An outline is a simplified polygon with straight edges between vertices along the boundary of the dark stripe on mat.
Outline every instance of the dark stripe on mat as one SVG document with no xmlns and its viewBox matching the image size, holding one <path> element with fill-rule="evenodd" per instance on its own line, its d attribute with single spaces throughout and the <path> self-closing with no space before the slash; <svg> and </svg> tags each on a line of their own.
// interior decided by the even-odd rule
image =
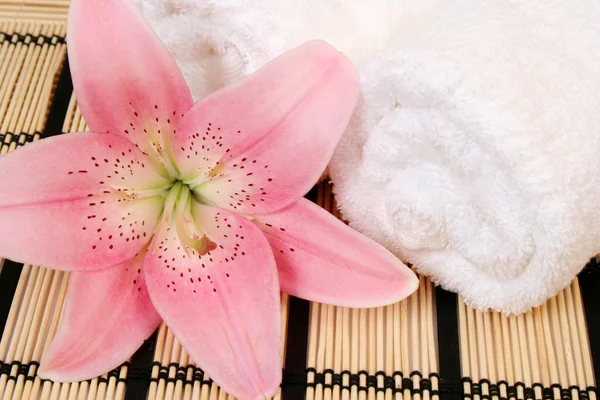
<svg viewBox="0 0 600 400">
<path fill-rule="evenodd" d="M 595 257 L 580 274 L 578 278 L 581 290 L 584 307 L 587 328 L 596 380 L 596 386 L 598 381 L 598 375 L 600 372 L 600 285 L 600 265 Z"/>
<path fill-rule="evenodd" d="M 133 356 L 131 362 L 131 366 L 128 371 L 125 396 L 125 400 L 142 400 L 146 399 L 151 379 L 151 371 L 157 335 L 156 331 L 150 338 L 145 341 L 143 345 L 139 348 Z"/>
<path fill-rule="evenodd" d="M 436 287 L 435 295 L 436 299 L 437 327 L 438 340 L 440 385 L 444 386 L 446 382 L 460 382 L 461 378 L 459 341 L 458 310 L 458 302 L 457 295 L 444 290 L 440 287 Z M 444 396 L 444 400 L 458 400 L 462 398 L 462 394 L 455 391 L 450 391 Z"/>
<path fill-rule="evenodd" d="M 289 301 L 286 352 L 286 358 L 284 364 L 284 373 L 282 387 L 282 398 L 285 400 L 304 400 L 306 393 L 306 387 L 307 379 L 306 370 L 309 328 L 309 315 L 310 305 L 308 301 L 290 296 Z M 318 188 L 316 185 L 305 197 L 314 202 L 317 198 Z"/>
<path fill-rule="evenodd" d="M 0 273 L 0 337 L 2 337 L 15 293 L 22 270 L 23 265 L 9 260 L 5 260 L 2 264 L 2 270 Z"/>
<path fill-rule="evenodd" d="M 309 302 L 305 300 L 290 296 L 289 299 L 289 312 L 287 332 L 286 358 L 284 366 L 285 372 L 282 387 L 282 398 L 285 400 L 304 400 L 306 393 L 306 368 L 308 340 L 309 318 Z"/>
<path fill-rule="evenodd" d="M 73 92 L 73 88 L 69 66 L 68 60 L 65 56 L 65 59 L 58 81 L 57 87 L 53 98 L 52 103 L 47 121 L 43 131 L 43 137 L 48 137 L 57 135 L 63 133 L 62 130 L 71 97 Z"/>
</svg>

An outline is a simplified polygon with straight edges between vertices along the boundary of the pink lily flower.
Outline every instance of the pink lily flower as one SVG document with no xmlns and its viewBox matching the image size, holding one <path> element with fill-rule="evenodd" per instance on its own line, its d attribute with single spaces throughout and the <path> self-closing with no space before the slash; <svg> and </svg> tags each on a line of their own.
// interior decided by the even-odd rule
<svg viewBox="0 0 600 400">
<path fill-rule="evenodd" d="M 71 133 L 39 141 L 0 158 L 0 256 L 22 262 L 71 272 L 66 305 L 58 332 L 42 360 L 39 376 L 57 381 L 85 380 L 103 374 L 127 360 L 163 319 L 195 361 L 218 384 L 235 397 L 253 399 L 273 396 L 281 382 L 280 290 L 306 299 L 351 307 L 378 307 L 400 300 L 415 291 L 419 281 L 405 265 L 378 244 L 357 233 L 319 207 L 302 198 L 322 174 L 356 104 L 358 79 L 349 60 L 324 42 L 310 42 L 279 57 L 241 83 L 219 91 L 194 104 L 184 78 L 169 53 L 131 2 L 120 0 L 72 0 L 68 28 L 68 50 L 75 92 L 82 112 L 93 133 Z"/>
</svg>

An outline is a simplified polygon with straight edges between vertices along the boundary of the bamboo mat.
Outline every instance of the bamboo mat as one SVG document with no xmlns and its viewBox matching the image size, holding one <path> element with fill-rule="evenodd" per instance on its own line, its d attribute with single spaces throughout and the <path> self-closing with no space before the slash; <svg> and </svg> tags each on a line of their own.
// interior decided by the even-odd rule
<svg viewBox="0 0 600 400">
<path fill-rule="evenodd" d="M 0 3 L 0 19 L 7 19 L 41 22 L 41 21 L 56 22 L 62 22 L 66 21 L 68 8 L 69 4 L 69 0 L 2 0 Z"/>
<path fill-rule="evenodd" d="M 573 284 L 541 307 L 518 317 L 475 311 L 465 305 L 460 297 L 437 288 L 421 276 L 421 288 L 408 299 L 391 306 L 361 310 L 317 304 L 282 295 L 284 340 L 284 381 L 276 399 L 354 400 L 451 399 L 597 399 L 594 371 L 600 370 L 600 267 L 594 259 Z M 162 325 L 128 362 L 105 376 L 81 383 L 60 384 L 36 378 L 37 364 L 58 326 L 69 274 L 3 260 L 0 270 L 0 399 L 230 399 L 189 358 L 185 351 L 166 327 Z M 50 4 L 65 8 L 67 1 L 25 1 L 19 19 L 0 21 L 0 154 L 4 154 L 28 143 L 53 134 L 87 129 L 73 96 L 68 67 L 65 63 L 64 22 L 34 21 L 40 8 Z M 336 206 L 328 183 L 322 183 L 307 196 L 337 216 Z M 0 18 L 15 7 L 16 1 L 0 1 Z"/>
</svg>

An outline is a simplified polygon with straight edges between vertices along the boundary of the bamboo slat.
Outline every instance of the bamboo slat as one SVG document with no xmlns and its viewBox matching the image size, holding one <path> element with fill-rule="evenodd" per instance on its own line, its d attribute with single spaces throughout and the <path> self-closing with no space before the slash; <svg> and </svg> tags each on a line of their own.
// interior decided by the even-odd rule
<svg viewBox="0 0 600 400">
<path fill-rule="evenodd" d="M 0 19 L 11 19 L 25 21 L 48 22 L 62 22 L 66 21 L 68 10 L 69 0 L 2 0 L 0 3 Z"/>
<path fill-rule="evenodd" d="M 498 313 L 475 311 L 460 299 L 459 307 L 461 362 L 463 376 L 468 377 L 464 382 L 465 393 L 476 399 L 485 396 L 523 399 L 527 396 L 534 399 L 552 398 L 558 400 L 565 396 L 577 399 L 587 396 L 591 400 L 596 400 L 596 391 L 587 389 L 596 386 L 593 369 L 589 341 L 578 280 L 574 280 L 572 284 L 542 306 L 517 316 L 505 316 Z M 491 387 L 498 388 L 492 392 Z"/>
<path fill-rule="evenodd" d="M 13 150 L 17 145 L 21 145 L 28 141 L 37 140 L 46 120 L 51 94 L 55 84 L 55 77 L 62 66 L 66 51 L 64 43 L 59 43 L 57 39 L 50 43 L 46 43 L 40 37 L 37 41 L 26 37 L 23 41 L 20 36 L 31 34 L 35 36 L 56 37 L 64 37 L 66 26 L 60 23 L 28 23 L 8 21 L 0 23 L 0 30 L 6 38 L 11 38 L 4 42 L 0 48 L 0 114 L 0 155 Z"/>
<path fill-rule="evenodd" d="M 408 298 L 396 304 L 372 309 L 354 309 L 311 303 L 307 364 L 308 370 L 307 385 L 307 400 L 352 399 L 372 399 L 381 400 L 409 398 L 428 400 L 439 397 L 435 394 L 438 389 L 438 362 L 435 326 L 434 290 L 430 281 L 420 276 L 421 288 Z M 318 204 L 339 217 L 329 183 L 322 183 L 318 189 Z"/>
</svg>

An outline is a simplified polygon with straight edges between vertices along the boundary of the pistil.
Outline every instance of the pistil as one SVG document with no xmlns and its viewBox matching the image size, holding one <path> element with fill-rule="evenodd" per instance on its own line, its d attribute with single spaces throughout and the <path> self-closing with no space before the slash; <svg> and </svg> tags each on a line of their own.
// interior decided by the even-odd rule
<svg viewBox="0 0 600 400">
<path fill-rule="evenodd" d="M 175 229 L 184 250 L 189 257 L 196 256 L 202 256 L 215 249 L 217 245 L 207 237 L 206 233 L 200 232 L 200 228 L 195 224 L 191 211 L 191 206 L 193 199 L 189 186 L 179 181 L 177 181 L 171 188 L 165 200 L 163 216 L 159 226 L 166 225 Z"/>
</svg>

